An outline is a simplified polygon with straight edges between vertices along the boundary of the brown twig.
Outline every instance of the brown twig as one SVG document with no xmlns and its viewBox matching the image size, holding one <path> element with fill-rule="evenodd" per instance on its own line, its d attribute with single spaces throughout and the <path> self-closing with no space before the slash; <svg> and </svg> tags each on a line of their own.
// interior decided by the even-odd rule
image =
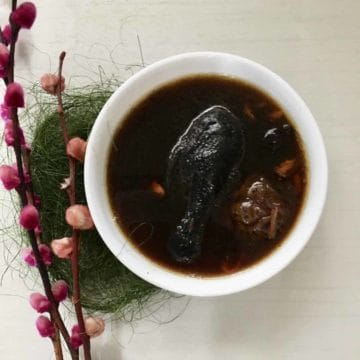
<svg viewBox="0 0 360 360">
<path fill-rule="evenodd" d="M 79 272 L 79 260 L 80 244 L 79 231 L 73 228 L 72 235 L 73 247 L 73 251 L 71 255 L 71 266 L 73 281 L 73 302 L 83 343 L 84 356 L 85 360 L 91 360 L 90 340 L 88 335 L 86 334 L 84 320 L 82 311 L 80 291 Z M 63 64 L 66 53 L 62 51 L 59 57 L 59 64 L 58 73 L 59 83 L 57 89 L 58 112 L 59 114 L 60 126 L 62 130 L 65 146 L 65 148 L 69 140 L 69 137 L 66 124 L 64 111 L 61 92 L 61 84 Z M 76 160 L 70 156 L 68 156 L 69 166 L 69 186 L 67 190 L 70 205 L 76 205 L 75 177 L 76 171 Z"/>
<path fill-rule="evenodd" d="M 15 50 L 16 40 L 18 36 L 19 32 L 20 29 L 18 25 L 13 22 L 10 15 L 9 21 L 11 28 L 11 33 L 10 46 L 9 57 L 8 72 L 7 76 L 9 84 L 10 82 L 11 84 L 14 80 L 14 70 Z"/>
<path fill-rule="evenodd" d="M 47 269 L 42 259 L 34 230 L 28 230 L 27 232 L 29 237 L 30 243 L 32 249 L 37 263 L 37 267 L 42 281 L 46 296 L 47 296 L 51 304 L 50 314 L 57 327 L 61 333 L 69 349 L 72 359 L 75 360 L 79 359 L 78 351 L 74 350 L 71 345 L 69 334 L 58 310 L 58 304 L 54 297 L 51 289 L 51 285 Z M 20 138 L 20 129 L 17 108 L 11 108 L 11 117 L 14 133 L 14 149 L 19 177 L 20 179 L 20 184 L 17 189 L 20 197 L 21 207 L 23 207 L 29 203 L 27 193 L 23 164 L 22 150 Z M 7 79 L 4 79 L 6 85 L 10 83 L 14 82 L 15 47 L 16 41 L 19 31 L 19 27 L 12 21 L 10 16 L 11 33 L 10 52 L 9 57 L 8 74 Z M 15 11 L 17 4 L 17 0 L 12 0 L 12 10 Z M 61 342 L 59 338 L 57 341 L 57 347 L 61 349 Z M 33 192 L 31 195 L 33 201 Z"/>
<path fill-rule="evenodd" d="M 54 349 L 55 359 L 58 360 L 63 360 L 63 353 L 61 343 L 60 334 L 59 329 L 56 322 L 54 320 L 52 316 L 51 319 L 51 320 L 54 325 L 55 330 L 55 334 L 53 338 L 52 337 L 52 341 Z"/>
</svg>

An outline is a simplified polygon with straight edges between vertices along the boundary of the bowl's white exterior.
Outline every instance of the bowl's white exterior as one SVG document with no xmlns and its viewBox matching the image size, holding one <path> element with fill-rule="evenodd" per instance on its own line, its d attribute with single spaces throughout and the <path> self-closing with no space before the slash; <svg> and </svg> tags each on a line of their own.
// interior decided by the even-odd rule
<svg viewBox="0 0 360 360">
<path fill-rule="evenodd" d="M 164 59 L 145 68 L 133 76 L 117 89 L 100 112 L 89 137 L 85 161 L 85 188 L 88 204 L 97 229 L 106 244 L 117 258 L 135 274 L 156 286 L 178 293 L 197 296 L 213 296 L 229 294 L 247 289 L 263 282 L 273 276 L 289 264 L 303 248 L 313 233 L 321 214 L 326 197 L 328 173 L 326 155 L 322 138 L 317 125 L 311 113 L 302 99 L 288 84 L 277 75 L 263 66 L 242 57 L 223 53 L 205 52 L 183 54 Z M 279 248 L 263 260 L 249 268 L 231 275 L 205 278 L 176 273 L 158 265 L 147 258 L 128 242 L 115 220 L 109 202 L 106 185 L 106 170 L 110 146 L 114 132 L 120 125 L 125 116 L 138 101 L 160 85 L 187 75 L 212 73 L 228 75 L 248 81 L 272 96 L 290 116 L 302 138 L 309 167 L 308 190 L 302 213 L 289 235 Z"/>
</svg>

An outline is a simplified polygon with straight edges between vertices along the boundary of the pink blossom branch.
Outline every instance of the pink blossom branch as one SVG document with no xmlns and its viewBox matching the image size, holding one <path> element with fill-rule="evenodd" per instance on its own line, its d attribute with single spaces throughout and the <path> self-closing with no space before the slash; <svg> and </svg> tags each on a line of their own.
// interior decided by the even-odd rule
<svg viewBox="0 0 360 360">
<path fill-rule="evenodd" d="M 33 229 L 27 231 L 38 269 L 46 295 L 51 304 L 50 313 L 51 317 L 62 335 L 69 349 L 72 359 L 76 360 L 79 359 L 78 351 L 74 350 L 71 345 L 70 337 L 58 310 L 58 304 L 54 297 L 51 289 L 51 285 L 47 269 L 40 253 L 35 233 Z M 22 208 L 23 208 L 34 200 L 34 195 L 32 191 L 28 194 L 23 165 L 22 149 L 21 146 L 19 121 L 17 107 L 12 107 L 11 112 L 11 119 L 13 124 L 14 136 L 14 149 L 20 183 L 17 188 L 20 198 Z M 5 83 L 9 84 L 14 82 L 14 64 L 16 40 L 20 29 L 18 25 L 13 22 L 10 14 L 11 36 L 8 70 L 7 79 L 4 79 Z M 17 4 L 17 0 L 12 0 L 12 10 L 15 11 Z M 56 339 L 56 345 L 57 349 L 61 348 L 61 343 L 59 339 Z M 28 199 L 28 195 L 29 195 L 30 202 Z"/>
<path fill-rule="evenodd" d="M 79 258 L 80 246 L 79 231 L 73 227 L 72 237 L 73 243 L 73 251 L 71 255 L 71 268 L 73 280 L 73 301 L 77 318 L 81 336 L 83 341 L 84 356 L 85 360 L 91 360 L 90 340 L 85 330 L 85 326 L 81 303 L 79 273 Z M 62 131 L 65 145 L 66 147 L 69 141 L 69 137 L 66 124 L 61 92 L 62 92 L 60 83 L 62 78 L 62 72 L 63 64 L 66 53 L 62 52 L 59 57 L 59 65 L 58 74 L 59 84 L 57 88 L 58 112 L 59 114 L 60 124 Z M 69 165 L 69 184 L 67 191 L 69 202 L 71 206 L 76 204 L 75 176 L 76 174 L 76 160 L 72 157 L 68 155 Z"/>
</svg>

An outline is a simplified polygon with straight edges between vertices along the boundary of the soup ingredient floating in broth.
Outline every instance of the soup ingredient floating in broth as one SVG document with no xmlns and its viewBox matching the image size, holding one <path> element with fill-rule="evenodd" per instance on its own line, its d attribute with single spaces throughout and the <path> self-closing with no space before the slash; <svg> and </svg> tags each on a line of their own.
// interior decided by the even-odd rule
<svg viewBox="0 0 360 360">
<path fill-rule="evenodd" d="M 176 192 L 175 188 L 181 187 L 186 197 L 187 201 L 185 212 L 170 237 L 168 244 L 168 249 L 175 260 L 184 263 L 190 263 L 201 254 L 201 244 L 206 223 L 214 206 L 236 176 L 238 166 L 244 156 L 244 135 L 241 120 L 225 107 L 219 106 L 213 106 L 203 112 L 192 121 L 170 152 L 166 177 L 167 186 L 169 195 Z"/>
<path fill-rule="evenodd" d="M 232 194 L 233 199 L 230 208 L 230 217 L 233 221 L 234 226 L 238 229 L 249 233 L 253 233 L 260 237 L 271 239 L 275 238 L 277 230 L 281 225 L 283 218 L 283 214 L 286 209 L 283 201 L 278 193 L 264 177 L 259 178 L 252 176 L 241 185 L 240 189 Z"/>
</svg>

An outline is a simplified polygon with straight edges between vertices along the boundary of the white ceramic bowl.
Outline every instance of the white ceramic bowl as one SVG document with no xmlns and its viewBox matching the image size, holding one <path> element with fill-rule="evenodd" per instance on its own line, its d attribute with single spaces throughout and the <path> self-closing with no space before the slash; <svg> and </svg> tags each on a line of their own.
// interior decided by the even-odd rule
<svg viewBox="0 0 360 360">
<path fill-rule="evenodd" d="M 157 286 L 178 293 L 197 296 L 212 296 L 229 294 L 247 289 L 263 282 L 273 276 L 289 264 L 303 248 L 314 231 L 322 211 L 325 200 L 327 187 L 327 161 L 323 141 L 317 125 L 311 113 L 299 95 L 283 80 L 277 75 L 263 66 L 244 58 L 224 53 L 204 52 L 182 54 L 164 59 L 145 68 L 133 76 L 117 89 L 104 106 L 97 118 L 89 138 L 85 162 L 85 187 L 88 204 L 97 229 L 106 244 L 117 258 L 136 275 Z M 113 135 L 130 109 L 155 88 L 172 80 L 193 74 L 210 74 L 222 74 L 245 80 L 271 95 L 291 117 L 303 141 L 309 167 L 308 190 L 303 209 L 295 225 L 280 247 L 262 261 L 246 269 L 231 275 L 215 277 L 195 277 L 174 272 L 158 265 L 141 254 L 133 245 L 129 243 L 116 222 L 109 203 L 106 185 L 106 169 L 111 142 Z"/>
</svg>

